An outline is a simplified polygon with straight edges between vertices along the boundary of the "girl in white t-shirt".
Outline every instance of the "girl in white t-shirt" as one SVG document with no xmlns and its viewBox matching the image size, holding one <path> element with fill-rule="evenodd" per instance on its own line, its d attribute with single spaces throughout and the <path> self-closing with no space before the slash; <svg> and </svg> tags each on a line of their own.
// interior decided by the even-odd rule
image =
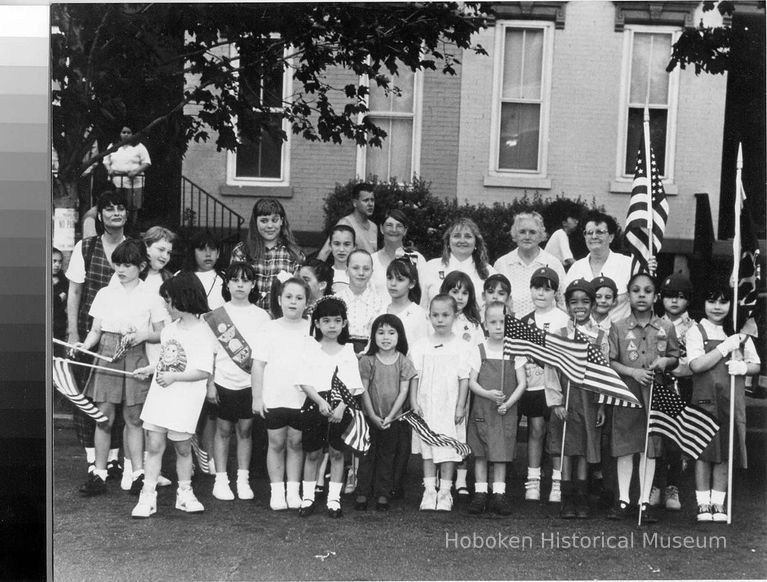
<svg viewBox="0 0 767 582">
<path fill-rule="evenodd" d="M 338 294 L 349 287 L 349 277 L 347 271 L 347 263 L 349 255 L 356 249 L 356 234 L 353 228 L 347 225 L 340 224 L 333 227 L 329 236 L 333 271 L 333 279 L 332 290 L 333 294 Z"/>
<path fill-rule="evenodd" d="M 212 310 L 222 306 L 225 302 L 223 296 L 223 278 L 219 272 L 220 242 L 208 231 L 204 231 L 193 237 L 188 246 L 182 271 L 194 272 L 201 282 L 203 286 L 209 307 Z"/>
<path fill-rule="evenodd" d="M 271 484 L 270 508 L 274 510 L 299 509 L 301 505 L 300 484 L 303 457 L 301 432 L 302 426 L 301 408 L 307 395 L 301 385 L 306 372 L 308 354 L 316 348 L 316 342 L 310 337 L 308 320 L 302 318 L 310 291 L 303 279 L 292 277 L 283 282 L 278 301 L 283 314 L 280 318 L 267 322 L 254 342 L 251 376 L 252 396 L 252 411 L 265 419 L 268 437 L 267 468 Z"/>
<path fill-rule="evenodd" d="M 400 258 L 392 261 L 386 269 L 386 288 L 392 301 L 385 311 L 398 317 L 402 323 L 407 339 L 408 344 L 412 345 L 421 338 L 427 336 L 429 332 L 428 316 L 425 310 L 419 305 L 421 292 L 417 270 L 408 258 Z"/>
<path fill-rule="evenodd" d="M 156 512 L 157 500 L 156 488 L 166 444 L 166 438 L 173 442 L 176 453 L 176 466 L 178 485 L 175 507 L 180 510 L 193 513 L 202 512 L 204 508 L 194 495 L 191 485 L 192 471 L 191 442 L 206 394 L 207 381 L 213 369 L 215 341 L 208 327 L 198 316 L 208 311 L 204 290 L 198 278 L 190 273 L 182 273 L 164 282 L 159 293 L 165 300 L 173 322 L 162 330 L 160 358 L 156 365 L 150 365 L 136 369 L 133 374 L 141 379 L 155 373 L 141 416 L 147 437 L 146 475 L 139 500 L 131 515 L 136 518 L 147 518 Z"/>
<path fill-rule="evenodd" d="M 475 287 L 470 277 L 462 271 L 453 271 L 447 274 L 440 287 L 440 293 L 452 296 L 456 301 L 458 309 L 455 320 L 453 331 L 458 337 L 470 343 L 472 348 L 479 344 L 484 338 L 484 333 L 482 329 Z"/>
<path fill-rule="evenodd" d="M 121 346 L 127 345 L 127 352 L 116 361 L 110 363 L 98 362 L 103 366 L 115 369 L 116 373 L 93 369 L 84 392 L 91 397 L 109 421 L 96 425 L 94 436 L 96 469 L 80 489 L 82 495 L 89 496 L 106 492 L 107 461 L 116 406 L 122 404 L 126 430 L 126 452 L 132 460 L 132 476 L 131 492 L 137 496 L 143 484 L 143 433 L 139 416 L 149 388 L 149 382 L 120 373 L 148 363 L 144 343 L 149 340 L 157 341 L 164 323 L 164 309 L 160 297 L 150 290 L 138 276 L 147 266 L 147 254 L 143 242 L 130 239 L 119 244 L 111 254 L 117 280 L 98 291 L 89 312 L 93 319 L 93 325 L 84 341 L 75 345 L 88 350 L 98 346 L 98 351 L 106 358 L 112 358 Z"/>
<path fill-rule="evenodd" d="M 346 387 L 352 396 L 360 395 L 363 391 L 356 354 L 349 340 L 348 321 L 345 303 L 337 297 L 329 296 L 319 300 L 312 315 L 311 332 L 318 343 L 318 348 L 313 351 L 313 363 L 307 376 L 305 389 L 308 397 L 304 410 L 303 447 L 306 457 L 304 465 L 303 500 L 299 515 L 304 517 L 311 514 L 314 508 L 314 496 L 318 467 L 322 459 L 323 449 L 327 446 L 329 450 L 330 466 L 330 481 L 328 485 L 327 512 L 330 518 L 342 517 L 341 502 L 341 491 L 343 486 L 344 452 L 347 448 L 341 436 L 352 420 L 352 414 L 345 403 L 334 401 L 331 396 L 332 379 L 337 370 L 338 378 Z"/>
<path fill-rule="evenodd" d="M 210 311 L 216 309 L 224 305 L 223 290 L 223 278 L 219 270 L 220 244 L 210 231 L 203 231 L 192 238 L 187 248 L 182 271 L 194 273 L 202 284 Z M 198 462 L 203 471 L 207 462 L 208 473 L 215 475 L 216 471 L 213 456 L 213 442 L 216 429 L 216 416 L 215 407 L 205 402 L 203 406 L 203 412 L 198 426 L 199 440 Z"/>
<path fill-rule="evenodd" d="M 254 304 L 260 296 L 256 286 L 256 271 L 250 264 L 243 262 L 232 262 L 225 272 L 224 298 L 228 300 L 223 306 L 207 314 L 204 318 L 217 340 L 214 374 L 208 382 L 207 401 L 217 407 L 217 419 L 213 450 L 216 472 L 213 495 L 217 499 L 226 501 L 234 499 L 234 494 L 230 488 L 227 472 L 230 439 L 233 426 L 236 433 L 237 465 L 237 478 L 236 483 L 237 497 L 241 499 L 253 499 L 254 495 L 249 483 L 249 469 L 252 452 L 252 440 L 251 435 L 253 420 L 250 374 L 254 341 L 261 329 L 270 319 L 268 313 Z"/>
</svg>

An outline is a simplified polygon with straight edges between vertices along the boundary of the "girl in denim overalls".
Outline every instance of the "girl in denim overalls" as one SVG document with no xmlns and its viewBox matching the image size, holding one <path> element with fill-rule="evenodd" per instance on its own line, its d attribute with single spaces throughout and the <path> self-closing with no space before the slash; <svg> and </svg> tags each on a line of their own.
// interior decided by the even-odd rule
<svg viewBox="0 0 767 582">
<path fill-rule="evenodd" d="M 729 444 L 729 423 L 734 420 L 734 444 L 735 466 L 745 468 L 747 464 L 745 441 L 746 433 L 744 376 L 759 373 L 760 361 L 751 338 L 745 334 L 729 334 L 728 327 L 731 304 L 731 289 L 723 286 L 708 291 L 705 302 L 705 318 L 687 332 L 687 351 L 693 378 L 693 390 L 691 404 L 700 407 L 715 416 L 720 424 L 719 432 L 697 460 L 695 468 L 696 494 L 698 508 L 697 521 L 710 522 L 727 522 L 724 502 L 726 493 Z M 734 419 L 730 419 L 730 376 L 736 376 L 734 398 Z"/>
</svg>

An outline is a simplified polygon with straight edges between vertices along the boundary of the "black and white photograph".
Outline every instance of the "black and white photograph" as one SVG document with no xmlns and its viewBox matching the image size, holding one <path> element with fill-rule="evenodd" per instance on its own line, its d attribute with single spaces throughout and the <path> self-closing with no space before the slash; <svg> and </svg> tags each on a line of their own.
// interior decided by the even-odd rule
<svg viewBox="0 0 767 582">
<path fill-rule="evenodd" d="M 50 330 L 50 564 L 56 580 L 335 580 L 764 579 L 767 575 L 767 384 L 765 246 L 767 239 L 765 1 L 580 1 L 511 2 L 281 2 L 52 3 L 49 7 L 50 45 Z"/>
</svg>

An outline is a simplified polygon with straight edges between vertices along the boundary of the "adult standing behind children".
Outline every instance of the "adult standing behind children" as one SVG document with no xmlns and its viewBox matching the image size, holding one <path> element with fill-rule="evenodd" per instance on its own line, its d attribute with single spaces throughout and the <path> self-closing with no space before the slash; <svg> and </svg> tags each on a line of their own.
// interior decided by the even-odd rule
<svg viewBox="0 0 767 582">
<path fill-rule="evenodd" d="M 346 224 L 354 229 L 356 237 L 356 248 L 365 250 L 372 255 L 378 250 L 378 226 L 371 220 L 375 207 L 375 199 L 372 185 L 365 182 L 353 185 L 351 196 L 351 200 L 353 208 L 352 212 L 340 219 L 336 224 Z M 317 257 L 324 261 L 330 253 L 330 239 L 328 239 L 318 253 Z"/>
<path fill-rule="evenodd" d="M 484 239 L 475 222 L 468 218 L 458 218 L 446 230 L 443 236 L 443 249 L 441 257 L 433 259 L 427 262 L 421 273 L 421 286 L 422 290 L 421 305 L 425 308 L 429 306 L 431 300 L 440 293 L 440 288 L 445 277 L 452 271 L 462 271 L 470 277 L 475 290 L 482 289 L 484 280 L 497 271 L 489 265 L 487 249 Z M 479 304 L 480 309 L 484 306 Z"/>
<path fill-rule="evenodd" d="M 631 257 L 612 251 L 610 247 L 618 230 L 618 226 L 614 218 L 604 213 L 597 211 L 590 211 L 584 218 L 584 234 L 589 254 L 572 265 L 565 278 L 565 287 L 573 281 L 580 278 L 591 280 L 600 276 L 608 277 L 614 281 L 619 292 L 616 303 L 610 313 L 609 317 L 612 323 L 630 316 L 630 309 L 627 290 L 629 278 L 631 277 Z"/>
<path fill-rule="evenodd" d="M 109 177 L 117 189 L 125 191 L 131 220 L 131 224 L 135 224 L 138 212 L 143 206 L 143 194 L 145 183 L 145 172 L 152 163 L 147 148 L 134 137 L 134 128 L 132 123 L 124 123 L 120 132 L 120 146 L 116 151 L 104 157 L 103 162 Z M 110 148 L 116 144 L 109 144 Z"/>
<path fill-rule="evenodd" d="M 536 212 L 524 212 L 515 215 L 510 232 L 512 240 L 517 244 L 517 248 L 496 260 L 494 267 L 498 272 L 506 276 L 511 284 L 511 295 L 514 314 L 524 315 L 533 311 L 535 307 L 530 294 L 530 281 L 533 274 L 542 267 L 547 267 L 554 270 L 560 282 L 565 278 L 565 272 L 561 262 L 553 255 L 539 246 L 546 238 L 546 233 L 542 216 Z M 557 293 L 557 307 L 564 309 L 564 303 L 560 293 Z"/>
<path fill-rule="evenodd" d="M 381 295 L 386 295 L 387 283 L 386 271 L 389 265 L 393 260 L 403 257 L 407 258 L 415 265 L 419 272 L 423 271 L 426 261 L 420 253 L 411 247 L 405 248 L 404 241 L 411 222 L 403 211 L 395 208 L 388 211 L 382 224 L 383 240 L 383 248 L 372 254 L 373 264 L 373 274 L 371 283 Z"/>
<path fill-rule="evenodd" d="M 101 194 L 97 207 L 97 219 L 99 227 L 103 234 L 80 241 L 75 245 L 66 274 L 69 284 L 69 294 L 67 298 L 67 341 L 71 344 L 76 344 L 85 338 L 92 325 L 92 319 L 88 314 L 98 291 L 109 284 L 113 271 L 111 256 L 117 246 L 126 239 L 124 230 L 127 219 L 125 194 L 107 190 Z M 86 459 L 91 468 L 95 466 L 95 451 L 93 437 L 96 423 L 89 417 L 75 408 L 73 419 L 78 440 L 86 451 Z M 113 438 L 109 461 L 117 463 L 117 450 L 122 428 L 115 426 L 113 432 Z"/>
<path fill-rule="evenodd" d="M 572 251 L 570 247 L 569 237 L 577 228 L 579 224 L 579 213 L 577 208 L 573 205 L 562 215 L 561 228 L 553 232 L 544 248 L 546 252 L 550 253 L 560 260 L 565 269 L 569 268 L 575 261 Z"/>
</svg>

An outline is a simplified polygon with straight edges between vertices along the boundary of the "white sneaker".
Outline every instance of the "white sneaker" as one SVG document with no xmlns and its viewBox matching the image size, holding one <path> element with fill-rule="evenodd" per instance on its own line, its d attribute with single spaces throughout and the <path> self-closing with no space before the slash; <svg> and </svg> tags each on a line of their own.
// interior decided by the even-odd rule
<svg viewBox="0 0 767 582">
<path fill-rule="evenodd" d="M 525 500 L 536 501 L 540 501 L 540 479 L 528 479 L 525 483 Z"/>
<path fill-rule="evenodd" d="M 270 509 L 277 511 L 287 510 L 288 507 L 284 493 L 281 495 L 272 493 L 270 500 Z"/>
<path fill-rule="evenodd" d="M 157 486 L 160 487 L 166 487 L 171 485 L 172 481 L 166 477 L 161 474 L 160 474 L 157 479 Z"/>
<path fill-rule="evenodd" d="M 295 495 L 288 494 L 286 497 L 286 504 L 288 509 L 300 509 L 302 502 L 300 495 Z"/>
<path fill-rule="evenodd" d="M 548 500 L 551 503 L 561 503 L 561 481 L 557 479 L 558 480 L 552 480 L 552 485 Z"/>
<path fill-rule="evenodd" d="M 453 504 L 453 499 L 450 490 L 444 491 L 440 490 L 437 495 L 436 506 L 436 511 L 451 511 Z"/>
<path fill-rule="evenodd" d="M 423 497 L 419 509 L 421 511 L 432 511 L 436 510 L 437 502 L 437 491 L 433 489 L 425 489 Z"/>
<path fill-rule="evenodd" d="M 216 478 L 212 492 L 212 493 L 215 498 L 224 501 L 229 501 L 234 500 L 235 496 L 230 487 L 227 478 L 220 479 Z"/>
<path fill-rule="evenodd" d="M 148 492 L 142 490 L 140 494 L 138 502 L 131 512 L 131 517 L 136 518 L 147 518 L 156 513 L 156 503 L 157 495 L 156 491 Z"/>
<path fill-rule="evenodd" d="M 120 483 L 121 490 L 127 491 L 131 489 L 132 483 L 133 482 L 132 475 L 132 464 L 130 460 L 126 458 L 123 462 L 123 471 Z"/>
<path fill-rule="evenodd" d="M 657 507 L 661 505 L 661 491 L 657 486 L 653 486 L 650 493 L 648 504 L 652 507 Z"/>
<path fill-rule="evenodd" d="M 679 498 L 678 487 L 670 485 L 665 488 L 664 494 L 665 500 L 665 508 L 668 510 L 677 511 L 681 510 L 681 504 Z"/>
<path fill-rule="evenodd" d="M 177 492 L 175 508 L 190 513 L 198 513 L 204 511 L 204 506 L 198 501 L 191 488 L 183 490 L 179 489 Z"/>
<path fill-rule="evenodd" d="M 238 479 L 236 483 L 237 497 L 242 500 L 249 500 L 254 499 L 254 493 L 251 488 L 248 481 L 243 479 Z"/>
</svg>

